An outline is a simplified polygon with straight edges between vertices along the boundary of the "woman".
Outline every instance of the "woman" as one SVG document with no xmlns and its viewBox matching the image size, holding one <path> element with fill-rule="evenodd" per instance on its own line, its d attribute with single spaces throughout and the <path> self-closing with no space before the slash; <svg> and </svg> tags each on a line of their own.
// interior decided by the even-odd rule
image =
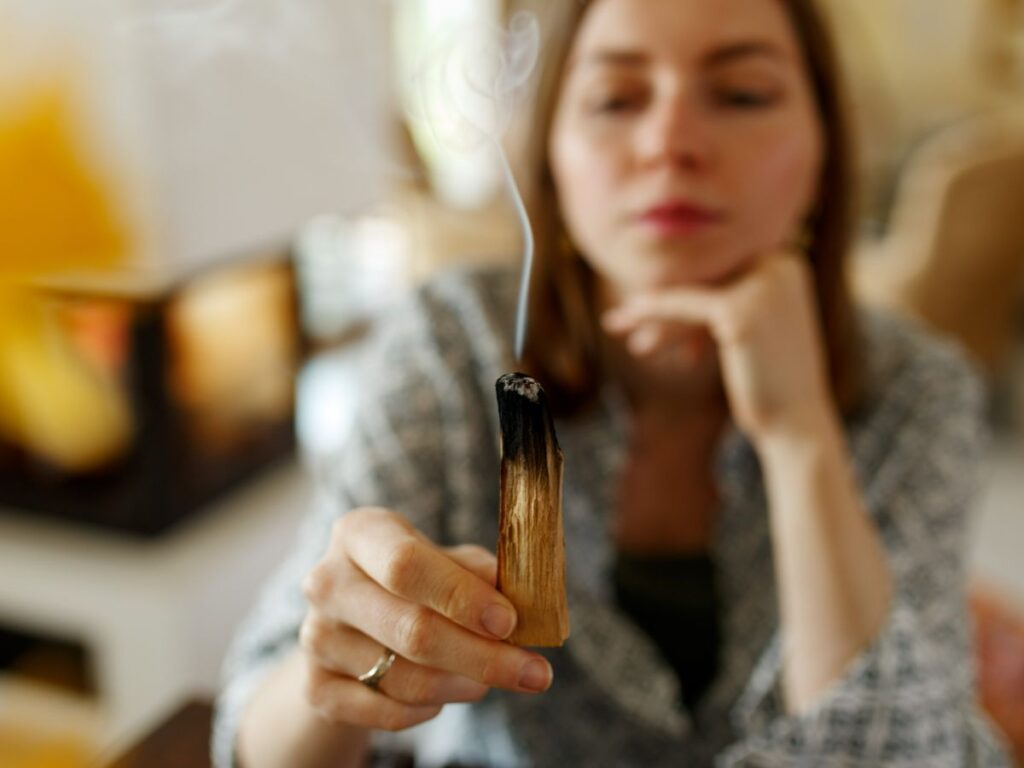
<svg viewBox="0 0 1024 768">
<path fill-rule="evenodd" d="M 848 232 L 849 166 L 830 49 L 817 15 L 806 0 L 559 0 L 550 67 L 542 76 L 531 199 L 539 246 L 526 365 L 547 385 L 566 459 L 565 516 L 572 635 L 564 648 L 540 654 L 503 643 L 516 622 L 510 604 L 494 588 L 498 461 L 493 381 L 516 365 L 509 351 L 515 274 L 490 272 L 449 275 L 426 286 L 382 341 L 355 437 L 338 461 L 329 494 L 235 646 L 220 707 L 215 755 L 249 767 L 359 765 L 374 735 L 382 748 L 410 747 L 423 764 L 554 765 L 801 764 L 1004 765 L 1001 751 L 973 704 L 963 589 L 963 527 L 980 446 L 982 400 L 977 381 L 954 351 L 914 331 L 852 311 L 841 277 Z"/>
</svg>

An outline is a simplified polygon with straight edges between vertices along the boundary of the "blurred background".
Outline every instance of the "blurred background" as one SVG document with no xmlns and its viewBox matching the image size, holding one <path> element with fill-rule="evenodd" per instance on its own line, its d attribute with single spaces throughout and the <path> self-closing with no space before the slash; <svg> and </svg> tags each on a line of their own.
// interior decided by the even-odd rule
<svg viewBox="0 0 1024 768">
<path fill-rule="evenodd" d="M 327 457 L 345 438 L 361 343 L 379 315 L 430 272 L 452 264 L 516 262 L 521 238 L 495 148 L 514 103 L 483 116 L 469 86 L 449 72 L 493 67 L 509 0 L 0 0 L 0 766 L 160 765 L 173 752 L 182 765 L 203 765 L 210 702 L 226 644 L 266 575 L 287 549 Z M 983 703 L 1024 755 L 1024 374 L 1024 0 L 820 0 L 834 17 L 860 136 L 862 219 L 850 276 L 862 300 L 914 318 L 961 343 L 987 377 L 994 434 L 971 539 L 971 590 Z"/>
</svg>

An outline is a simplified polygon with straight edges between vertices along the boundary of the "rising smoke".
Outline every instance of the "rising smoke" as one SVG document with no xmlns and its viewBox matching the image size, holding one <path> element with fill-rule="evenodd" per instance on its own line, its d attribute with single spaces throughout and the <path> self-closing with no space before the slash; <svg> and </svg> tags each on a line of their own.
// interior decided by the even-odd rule
<svg viewBox="0 0 1024 768">
<path fill-rule="evenodd" d="M 535 15 L 521 11 L 511 18 L 506 29 L 494 24 L 464 26 L 434 40 L 414 70 L 410 84 L 413 97 L 409 116 L 424 123 L 440 145 L 469 152 L 485 144 L 490 145 L 495 151 L 522 230 L 524 249 L 516 316 L 514 348 L 517 360 L 522 360 L 527 328 L 530 283 L 534 259 L 534 241 L 532 229 L 523 199 L 502 144 L 518 105 L 523 101 L 527 84 L 537 64 L 540 42 L 539 25 Z"/>
</svg>

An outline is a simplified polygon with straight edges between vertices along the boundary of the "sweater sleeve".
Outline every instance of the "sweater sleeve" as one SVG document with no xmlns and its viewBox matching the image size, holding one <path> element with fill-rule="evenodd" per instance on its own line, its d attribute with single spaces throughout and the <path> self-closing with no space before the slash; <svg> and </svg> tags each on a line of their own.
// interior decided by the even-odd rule
<svg viewBox="0 0 1024 768">
<path fill-rule="evenodd" d="M 786 715 L 781 692 L 782 642 L 778 633 L 763 655 L 734 713 L 736 730 L 743 737 L 719 757 L 719 766 L 1007 766 L 1004 751 L 975 702 L 964 558 L 967 511 L 974 497 L 985 443 L 984 395 L 978 379 L 955 354 L 944 350 L 902 372 L 892 385 L 889 409 L 871 439 L 888 445 L 883 458 L 861 481 L 865 503 L 882 536 L 895 587 L 889 613 L 881 631 L 810 710 L 798 716 Z"/>
<path fill-rule="evenodd" d="M 353 413 L 352 431 L 341 450 L 324 464 L 318 475 L 315 499 L 287 560 L 278 568 L 263 589 L 254 609 L 239 629 L 224 663 L 221 690 L 216 707 L 212 745 L 213 764 L 221 768 L 235 765 L 234 747 L 242 712 L 270 669 L 296 647 L 299 629 L 308 608 L 301 590 L 302 579 L 325 553 L 332 525 L 339 516 L 362 505 L 384 506 L 403 514 L 431 538 L 438 538 L 445 493 L 444 451 L 437 383 L 439 359 L 426 308 L 414 305 L 391 323 L 374 344 L 360 368 L 358 395 L 347 406 Z"/>
</svg>

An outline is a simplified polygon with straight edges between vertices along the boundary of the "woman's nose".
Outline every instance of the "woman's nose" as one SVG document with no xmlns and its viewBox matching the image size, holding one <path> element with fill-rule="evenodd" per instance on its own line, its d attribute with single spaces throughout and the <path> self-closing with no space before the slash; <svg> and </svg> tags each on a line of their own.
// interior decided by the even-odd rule
<svg viewBox="0 0 1024 768">
<path fill-rule="evenodd" d="M 659 105 L 648 113 L 647 118 L 639 128 L 638 151 L 641 162 L 645 165 L 671 165 L 690 171 L 698 171 L 706 169 L 712 159 L 713 152 L 711 132 L 706 116 L 702 114 L 699 106 L 682 94 Z"/>
</svg>

